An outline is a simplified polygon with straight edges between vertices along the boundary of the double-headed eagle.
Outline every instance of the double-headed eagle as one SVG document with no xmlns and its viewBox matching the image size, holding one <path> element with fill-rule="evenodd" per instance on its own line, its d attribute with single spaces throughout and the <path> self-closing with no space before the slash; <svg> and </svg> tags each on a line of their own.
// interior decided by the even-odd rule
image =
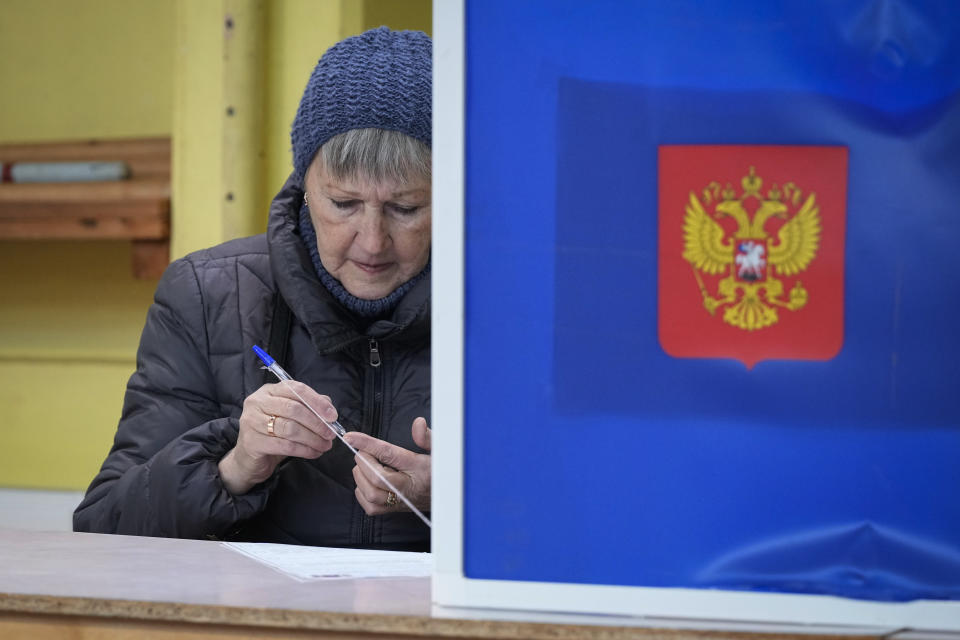
<svg viewBox="0 0 960 640">
<path fill-rule="evenodd" d="M 691 191 L 684 221 L 684 250 L 682 255 L 691 265 L 703 298 L 703 306 L 712 315 L 723 306 L 723 321 L 749 332 L 775 324 L 779 319 L 777 307 L 795 310 L 802 308 L 810 297 L 798 279 L 783 301 L 784 283 L 772 275 L 771 268 L 780 276 L 789 277 L 804 271 L 815 257 L 819 247 L 821 226 L 815 194 L 811 192 L 792 216 L 790 210 L 800 204 L 802 193 L 793 183 L 786 183 L 781 190 L 776 184 L 765 195 L 760 193 L 762 179 L 755 175 L 755 168 L 750 166 L 749 175 L 742 178 L 743 193 L 738 197 L 729 184 L 723 191 L 715 181 L 702 191 L 707 207 L 715 202 L 713 216 L 709 215 L 695 193 Z M 718 298 L 709 295 L 699 270 L 711 276 L 724 275 L 718 284 Z M 772 218 L 786 220 L 776 233 L 776 243 L 764 228 Z M 731 238 L 718 220 L 731 217 L 738 225 Z M 751 217 L 748 208 L 755 209 Z"/>
</svg>

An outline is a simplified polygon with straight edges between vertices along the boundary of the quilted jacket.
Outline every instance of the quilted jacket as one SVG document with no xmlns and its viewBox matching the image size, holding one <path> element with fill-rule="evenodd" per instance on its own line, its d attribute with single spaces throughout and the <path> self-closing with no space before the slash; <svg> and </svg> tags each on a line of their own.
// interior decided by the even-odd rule
<svg viewBox="0 0 960 640">
<path fill-rule="evenodd" d="M 418 415 L 430 419 L 430 278 L 423 278 L 402 300 L 389 318 L 366 322 L 345 309 L 319 282 L 298 232 L 297 220 L 303 193 L 291 179 L 273 202 L 266 234 L 228 242 L 172 262 L 161 279 L 148 314 L 137 355 L 137 367 L 128 384 L 114 444 L 73 517 L 76 531 L 172 537 L 247 540 L 300 544 L 416 550 L 429 550 L 429 529 L 409 512 L 368 517 L 354 498 L 353 457 L 340 441 L 316 461 L 287 457 L 270 479 L 241 496 L 232 496 L 221 484 L 217 463 L 236 443 L 243 400 L 267 380 L 251 348 L 255 344 L 266 347 L 280 296 L 292 312 L 284 358 L 273 354 L 294 378 L 331 397 L 343 425 L 421 453 L 411 437 L 411 424 Z"/>
</svg>

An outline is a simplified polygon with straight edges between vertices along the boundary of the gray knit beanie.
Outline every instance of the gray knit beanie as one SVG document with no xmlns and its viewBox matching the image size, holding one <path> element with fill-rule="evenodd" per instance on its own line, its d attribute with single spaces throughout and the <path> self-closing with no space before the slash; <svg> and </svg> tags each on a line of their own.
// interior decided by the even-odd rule
<svg viewBox="0 0 960 640">
<path fill-rule="evenodd" d="M 322 56 L 309 79 L 292 126 L 291 135 L 295 173 L 301 185 L 306 172 L 318 149 L 333 136 L 352 129 L 375 128 L 398 131 L 432 146 L 432 42 L 426 34 L 416 31 L 393 31 L 384 26 L 338 42 Z"/>
</svg>

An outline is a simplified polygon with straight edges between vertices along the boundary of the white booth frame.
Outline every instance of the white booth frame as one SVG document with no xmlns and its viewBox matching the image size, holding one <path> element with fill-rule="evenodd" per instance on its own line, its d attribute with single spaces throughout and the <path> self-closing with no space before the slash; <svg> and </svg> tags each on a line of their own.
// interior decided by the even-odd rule
<svg viewBox="0 0 960 640">
<path fill-rule="evenodd" d="M 684 621 L 706 621 L 719 628 L 736 627 L 757 630 L 757 625 L 799 625 L 810 632 L 889 633 L 907 630 L 943 631 L 950 637 L 960 630 L 960 602 L 918 601 L 903 603 L 872 602 L 831 596 L 762 593 L 682 588 L 660 588 L 470 579 L 463 574 L 463 492 L 464 320 L 465 0 L 434 0 L 433 190 L 432 353 L 433 457 L 433 597 L 435 604 L 442 606 L 595 614 Z"/>
</svg>

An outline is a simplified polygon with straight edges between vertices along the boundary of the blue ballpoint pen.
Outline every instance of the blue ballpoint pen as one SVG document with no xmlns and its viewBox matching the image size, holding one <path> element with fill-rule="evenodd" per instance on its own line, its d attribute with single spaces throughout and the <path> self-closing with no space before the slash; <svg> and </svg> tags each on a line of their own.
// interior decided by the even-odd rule
<svg viewBox="0 0 960 640">
<path fill-rule="evenodd" d="M 258 357 L 263 363 L 265 368 L 272 372 L 280 381 L 292 381 L 293 379 L 273 358 L 257 345 L 253 345 L 253 350 Z M 346 435 L 346 431 L 338 421 L 327 421 L 321 417 L 319 418 L 340 436 Z M 299 399 L 306 404 L 302 397 Z"/>
<path fill-rule="evenodd" d="M 357 458 L 358 462 L 364 464 L 417 516 L 429 527 L 432 527 L 432 522 L 387 478 L 365 457 L 359 455 L 358 451 L 343 438 L 346 431 L 338 421 L 328 421 L 321 417 L 292 386 L 288 385 L 291 391 L 299 398 L 302 403 L 332 430 Z M 252 349 L 263 363 L 265 368 L 269 370 L 282 382 L 289 382 L 293 380 L 276 362 L 271 356 L 255 344 Z"/>
</svg>

